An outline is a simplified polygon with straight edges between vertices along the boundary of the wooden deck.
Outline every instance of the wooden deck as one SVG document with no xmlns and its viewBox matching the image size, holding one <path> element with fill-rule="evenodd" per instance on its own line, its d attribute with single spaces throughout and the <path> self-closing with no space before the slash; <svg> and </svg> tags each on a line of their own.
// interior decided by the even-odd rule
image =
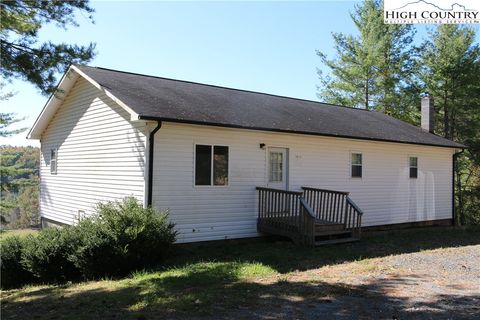
<svg viewBox="0 0 480 320">
<path fill-rule="evenodd" d="M 348 196 L 348 193 L 344 192 L 304 187 L 302 192 L 280 190 L 276 189 L 257 187 L 259 194 L 257 228 L 259 232 L 289 237 L 297 244 L 312 246 L 326 244 L 356 241 L 360 239 L 361 211 Z"/>
</svg>

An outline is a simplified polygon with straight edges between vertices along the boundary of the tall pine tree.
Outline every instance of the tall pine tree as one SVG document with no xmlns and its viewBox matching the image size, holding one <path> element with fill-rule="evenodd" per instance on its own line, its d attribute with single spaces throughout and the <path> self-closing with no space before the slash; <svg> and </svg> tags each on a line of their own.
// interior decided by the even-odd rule
<svg viewBox="0 0 480 320">
<path fill-rule="evenodd" d="M 456 25 L 441 25 L 429 34 L 429 39 L 425 41 L 421 48 L 421 57 L 419 65 L 421 66 L 420 78 L 428 92 L 435 97 L 435 102 L 438 120 L 437 131 L 449 139 L 459 138 L 459 131 L 464 119 L 478 113 L 480 91 L 479 75 L 480 47 L 475 41 L 475 32 L 473 28 Z"/>
<path fill-rule="evenodd" d="M 39 31 L 44 25 L 53 23 L 59 27 L 65 29 L 69 26 L 78 26 L 76 19 L 76 13 L 87 14 L 89 19 L 93 22 L 91 15 L 94 11 L 89 5 L 89 1 L 83 0 L 55 1 L 29 0 L 0 1 L 0 42 L 1 52 L 0 61 L 2 66 L 0 73 L 5 80 L 21 79 L 32 83 L 45 94 L 54 93 L 56 82 L 56 73 L 63 73 L 71 63 L 84 63 L 89 61 L 93 58 L 95 45 L 91 43 L 87 46 L 81 46 L 64 43 L 54 43 L 50 41 L 39 42 Z"/>
<path fill-rule="evenodd" d="M 436 133 L 448 138 L 462 142 L 469 147 L 458 159 L 456 168 L 457 202 L 457 211 L 460 224 L 473 223 L 480 223 L 480 83 L 480 46 L 475 40 L 475 32 L 474 28 L 457 25 L 440 25 L 430 34 L 430 38 L 422 45 L 419 63 L 421 67 L 419 77 L 422 81 L 426 91 L 435 97 L 436 113 L 437 122 Z"/>
<path fill-rule="evenodd" d="M 32 83 L 44 94 L 50 94 L 54 92 L 56 85 L 56 73 L 64 73 L 71 63 L 85 63 L 91 60 L 95 55 L 93 42 L 86 46 L 81 46 L 64 43 L 54 43 L 50 41 L 39 42 L 39 31 L 45 25 L 53 23 L 59 27 L 65 29 L 69 26 L 78 26 L 76 19 L 76 13 L 89 14 L 88 18 L 93 22 L 92 14 L 94 10 L 89 5 L 89 1 L 85 0 L 53 1 L 31 0 L 10 0 L 0 2 L 0 47 L 1 53 L 0 58 L 2 82 L 0 89 L 4 86 L 3 81 L 9 82 L 14 79 L 20 79 Z M 12 124 L 21 120 L 12 113 L 0 113 L 0 135 L 5 136 L 16 134 L 23 130 L 7 130 L 6 128 Z M 11 93 L 4 93 L 0 90 L 0 101 L 9 97 Z"/>
<path fill-rule="evenodd" d="M 418 100 L 414 98 L 417 93 L 410 80 L 415 67 L 410 58 L 414 53 L 412 45 L 414 30 L 411 25 L 389 25 L 383 23 L 383 6 L 381 1 L 375 0 L 366 0 L 362 4 L 355 6 L 355 10 L 351 17 L 358 31 L 358 36 L 333 33 L 335 43 L 336 57 L 330 60 L 322 51 L 316 51 L 323 63 L 331 72 L 326 74 L 319 70 L 320 84 L 318 95 L 321 101 L 353 107 L 378 110 L 405 120 L 414 122 L 413 111 Z"/>
</svg>

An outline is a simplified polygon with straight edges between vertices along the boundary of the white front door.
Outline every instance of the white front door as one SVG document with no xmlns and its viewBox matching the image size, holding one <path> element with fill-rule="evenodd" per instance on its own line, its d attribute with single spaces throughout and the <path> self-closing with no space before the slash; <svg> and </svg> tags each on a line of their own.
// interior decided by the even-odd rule
<svg viewBox="0 0 480 320">
<path fill-rule="evenodd" d="M 278 189 L 287 190 L 288 170 L 288 149 L 284 148 L 269 147 L 267 150 L 267 186 L 270 188 L 274 188 Z"/>
</svg>

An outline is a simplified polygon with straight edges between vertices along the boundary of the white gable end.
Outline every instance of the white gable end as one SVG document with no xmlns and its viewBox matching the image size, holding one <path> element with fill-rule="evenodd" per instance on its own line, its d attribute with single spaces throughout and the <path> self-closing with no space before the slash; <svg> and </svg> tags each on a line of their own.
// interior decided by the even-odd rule
<svg viewBox="0 0 480 320">
<path fill-rule="evenodd" d="M 40 202 L 41 214 L 43 218 L 69 224 L 74 223 L 77 218 L 84 214 L 88 215 L 94 213 L 95 205 L 99 202 L 118 200 L 126 196 L 133 196 L 144 202 L 145 174 L 146 126 L 145 122 L 131 121 L 131 114 L 105 93 L 101 91 L 86 79 L 82 77 L 77 77 L 70 90 L 56 108 L 41 136 L 41 197 Z M 52 172 L 51 162 L 52 150 L 57 153 L 56 172 Z M 50 104 L 46 109 L 51 108 Z"/>
<path fill-rule="evenodd" d="M 56 92 L 52 94 L 26 137 L 29 139 L 40 139 L 40 137 L 57 111 L 60 106 L 67 96 L 79 77 L 81 77 L 88 82 L 94 87 L 98 89 L 101 93 L 108 97 L 127 112 L 131 121 L 135 121 L 138 120 L 138 114 L 133 111 L 133 110 L 103 87 L 85 74 L 78 68 L 72 65 L 63 76 L 58 84 Z"/>
</svg>

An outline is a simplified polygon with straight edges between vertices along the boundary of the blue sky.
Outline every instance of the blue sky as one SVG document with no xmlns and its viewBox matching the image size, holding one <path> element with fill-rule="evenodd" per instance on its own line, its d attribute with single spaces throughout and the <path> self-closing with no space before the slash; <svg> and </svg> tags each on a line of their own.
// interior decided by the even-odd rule
<svg viewBox="0 0 480 320">
<path fill-rule="evenodd" d="M 72 27 L 65 31 L 52 26 L 45 26 L 40 33 L 41 40 L 82 44 L 97 43 L 97 55 L 90 65 L 173 78 L 315 100 L 318 81 L 316 70 L 321 65 L 315 51 L 320 50 L 331 56 L 333 52 L 332 32 L 356 33 L 350 15 L 355 5 L 354 1 L 274 2 L 153 2 L 99 1 L 93 3 L 95 24 L 91 24 L 83 15 L 78 16 L 79 28 Z M 18 93 L 14 97 L 1 105 L 2 112 L 17 112 L 19 116 L 27 118 L 18 125 L 29 128 L 48 99 L 29 83 L 16 81 L 8 88 Z M 34 141 L 25 140 L 26 132 L 13 137 L 0 139 L 0 144 L 25 145 L 39 145 Z M 423 25 L 417 35 L 417 42 L 427 34 Z"/>
</svg>

